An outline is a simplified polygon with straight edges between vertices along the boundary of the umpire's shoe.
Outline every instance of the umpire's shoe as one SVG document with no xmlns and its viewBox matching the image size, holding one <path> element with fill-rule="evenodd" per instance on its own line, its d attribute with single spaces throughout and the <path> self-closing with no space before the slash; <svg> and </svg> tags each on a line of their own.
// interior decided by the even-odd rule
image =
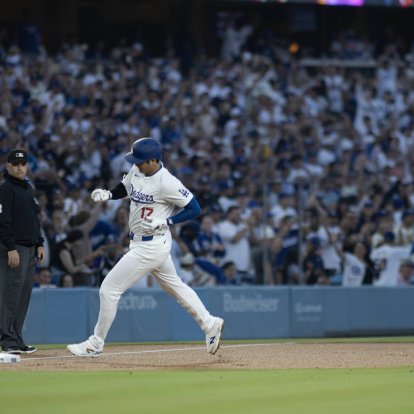
<svg viewBox="0 0 414 414">
<path fill-rule="evenodd" d="M 2 347 L 2 351 L 6 353 L 13 354 L 22 354 L 27 353 L 27 354 L 31 353 L 36 352 L 37 349 L 35 347 L 26 345 L 20 346 L 11 345 L 11 346 Z"/>
<path fill-rule="evenodd" d="M 206 335 L 206 339 L 207 351 L 212 354 L 215 354 L 219 347 L 220 343 L 221 335 L 223 330 L 224 324 L 224 320 L 218 317 L 215 317 L 213 327 L 208 331 Z"/>
<path fill-rule="evenodd" d="M 2 351 L 9 354 L 21 354 L 22 352 L 21 348 L 17 346 L 13 345 L 9 345 L 11 346 L 2 347 Z"/>
<path fill-rule="evenodd" d="M 37 351 L 37 349 L 33 346 L 32 346 L 25 345 L 20 348 L 21 353 L 29 354 L 33 353 Z"/>
</svg>

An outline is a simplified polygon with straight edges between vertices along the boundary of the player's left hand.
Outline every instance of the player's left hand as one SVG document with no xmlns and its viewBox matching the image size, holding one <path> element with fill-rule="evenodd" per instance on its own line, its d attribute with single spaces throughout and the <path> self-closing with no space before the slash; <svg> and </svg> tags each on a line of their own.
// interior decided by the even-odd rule
<svg viewBox="0 0 414 414">
<path fill-rule="evenodd" d="M 142 223 L 142 225 L 145 231 L 150 233 L 163 228 L 167 228 L 168 226 L 167 221 L 166 219 L 162 219 L 156 218 L 152 219 L 146 218 Z"/>
</svg>

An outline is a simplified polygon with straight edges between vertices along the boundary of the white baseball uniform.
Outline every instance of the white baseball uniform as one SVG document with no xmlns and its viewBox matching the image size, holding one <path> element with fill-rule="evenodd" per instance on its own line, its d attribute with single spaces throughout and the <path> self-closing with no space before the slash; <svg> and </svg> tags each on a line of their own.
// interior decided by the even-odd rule
<svg viewBox="0 0 414 414">
<path fill-rule="evenodd" d="M 151 272 L 161 287 L 172 296 L 176 298 L 179 304 L 194 318 L 205 333 L 212 329 L 215 319 L 207 310 L 195 292 L 181 280 L 177 273 L 170 254 L 172 239 L 168 226 L 162 226 L 156 230 L 151 232 L 143 224 L 146 219 L 160 219 L 164 221 L 189 203 L 193 197 L 192 193 L 175 177 L 164 167 L 151 176 L 142 175 L 134 164 L 122 182 L 126 189 L 131 202 L 130 207 L 129 225 L 131 232 L 130 250 L 126 253 L 108 274 L 101 285 L 100 292 L 100 314 L 93 335 L 89 339 L 95 348 L 102 349 L 106 337 L 116 315 L 117 306 L 121 295 L 141 278 Z"/>
</svg>

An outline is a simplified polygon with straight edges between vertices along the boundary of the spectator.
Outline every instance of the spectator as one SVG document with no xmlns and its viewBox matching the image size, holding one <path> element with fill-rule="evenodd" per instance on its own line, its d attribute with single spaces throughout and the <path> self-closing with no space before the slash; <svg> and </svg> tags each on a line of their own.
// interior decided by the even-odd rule
<svg viewBox="0 0 414 414">
<path fill-rule="evenodd" d="M 212 229 L 214 224 L 212 217 L 208 215 L 204 215 L 201 221 L 200 231 L 197 237 L 198 252 L 198 256 L 203 258 L 217 265 L 225 255 L 225 247 L 222 240 L 220 235 Z"/>
<path fill-rule="evenodd" d="M 99 258 L 99 261 L 96 267 L 96 280 L 95 285 L 100 286 L 106 276 L 109 272 L 123 255 L 123 249 L 122 245 L 113 240 L 110 239 L 106 245 L 102 246 L 101 251 L 102 249 L 103 253 Z"/>
<path fill-rule="evenodd" d="M 303 282 L 308 285 L 329 285 L 330 283 L 329 277 L 325 274 L 324 265 L 322 258 L 318 252 L 321 245 L 321 240 L 317 237 L 312 237 L 307 240 L 306 247 L 306 254 L 304 259 L 303 268 Z"/>
<path fill-rule="evenodd" d="M 174 57 L 166 56 L 161 69 L 158 61 L 144 54 L 145 46 L 140 44 L 120 44 L 109 50 L 86 48 L 72 40 L 63 45 L 59 53 L 46 59 L 37 33 L 33 38 L 41 52 L 34 68 L 26 57 L 26 48 L 13 46 L 0 52 L 3 58 L 0 63 L 2 100 L 0 107 L 0 159 L 13 147 L 23 142 L 30 151 L 31 178 L 47 198 L 44 223 L 51 249 L 74 227 L 66 223 L 85 202 L 83 195 L 98 182 L 121 177 L 126 170 L 123 154 L 137 135 L 154 133 L 169 144 L 168 155 L 182 180 L 190 181 L 205 211 L 214 210 L 219 199 L 224 210 L 237 204 L 242 208 L 242 221 L 250 217 L 252 210 L 250 203 L 264 185 L 271 186 L 271 195 L 263 194 L 271 210 L 276 230 L 287 207 L 292 215 L 300 215 L 298 205 L 308 205 L 308 200 L 317 195 L 325 212 L 335 212 L 342 239 L 352 244 L 363 238 L 373 250 L 382 244 L 385 232 L 394 231 L 398 242 L 409 243 L 410 225 L 403 225 L 407 237 L 400 238 L 404 213 L 414 205 L 413 167 L 411 161 L 412 143 L 413 94 L 410 90 L 412 68 L 410 62 L 400 59 L 403 47 L 388 41 L 379 47 L 354 33 L 341 32 L 332 41 L 328 57 L 355 59 L 363 57 L 377 60 L 378 68 L 345 70 L 322 67 L 308 67 L 272 40 L 275 33 L 268 32 L 265 38 L 251 30 L 251 25 L 234 21 L 226 27 L 225 60 L 215 57 L 204 60 L 202 55 L 192 57 L 198 62 L 197 71 L 185 76 Z M 110 223 L 122 201 L 109 209 L 100 209 L 96 219 Z M 296 252 L 290 260 L 290 278 L 300 278 L 302 265 Z M 88 256 L 93 250 L 89 237 L 90 229 L 80 228 L 85 234 L 85 246 L 79 248 L 79 257 Z M 229 33 L 235 39 L 247 26 L 243 41 L 235 48 L 227 43 Z M 325 267 L 337 271 L 339 259 L 324 254 Z M 51 219 L 57 209 L 70 212 L 68 217 Z M 213 226 L 216 230 L 224 212 L 216 212 Z M 240 187 L 249 189 L 248 196 L 241 196 Z M 254 179 L 253 193 L 246 178 Z M 254 239 L 248 238 L 249 247 L 254 248 Z M 142 82 L 142 73 L 147 74 L 147 82 Z M 324 246 L 328 238 L 320 233 Z M 305 230 L 301 242 L 310 235 Z M 303 226 L 302 217 L 298 217 L 298 225 Z M 331 244 L 327 248 L 334 255 Z M 43 207 L 45 197 L 39 200 Z"/>
<path fill-rule="evenodd" d="M 196 262 L 194 255 L 189 252 L 181 257 L 180 262 L 181 268 L 181 272 L 180 276 L 184 282 L 190 286 L 200 286 L 215 285 L 215 281 L 213 276 L 199 267 Z"/>
<path fill-rule="evenodd" d="M 407 259 L 405 260 L 404 260 L 400 263 L 399 272 L 397 283 L 397 286 L 406 286 L 413 285 L 414 283 L 414 263 L 411 259 Z"/>
<path fill-rule="evenodd" d="M 61 276 L 58 285 L 58 287 L 65 288 L 70 288 L 74 287 L 74 282 L 73 277 L 71 274 L 67 273 Z"/>
<path fill-rule="evenodd" d="M 202 176 L 199 180 L 197 188 L 194 189 L 194 193 L 200 201 L 200 205 L 204 211 L 208 210 L 214 207 L 214 203 L 216 203 L 216 199 L 217 197 L 212 190 L 213 186 L 211 182 L 211 178 L 207 176 Z"/>
<path fill-rule="evenodd" d="M 50 287 L 56 287 L 56 285 L 52 280 L 52 274 L 49 268 L 45 267 L 40 267 L 37 271 L 35 275 L 34 283 L 33 287 L 47 288 Z"/>
<path fill-rule="evenodd" d="M 271 249 L 276 234 L 272 225 L 273 221 L 272 214 L 264 215 L 262 207 L 257 207 L 252 210 L 250 219 L 251 233 L 250 244 L 251 248 L 252 262 L 254 269 L 254 274 L 256 275 L 255 284 L 270 284 L 273 277 L 272 274 L 272 254 Z"/>
<path fill-rule="evenodd" d="M 112 228 L 110 224 L 103 220 L 99 220 L 89 234 L 89 237 L 92 249 L 94 251 L 102 246 L 113 242 L 116 234 L 116 230 Z"/>
<path fill-rule="evenodd" d="M 121 205 L 116 211 L 114 218 L 111 224 L 115 235 L 119 243 L 123 246 L 127 237 L 128 242 L 129 244 L 129 239 L 128 235 L 129 231 L 129 224 L 128 226 L 129 215 L 128 208 Z"/>
<path fill-rule="evenodd" d="M 66 273 L 69 273 L 73 278 L 75 286 L 82 286 L 80 285 L 93 286 L 95 283 L 95 277 L 92 269 L 85 264 L 85 262 L 79 261 L 75 253 L 77 246 L 81 244 L 84 236 L 80 230 L 76 229 L 69 232 L 66 238 L 57 244 L 55 249 L 54 256 L 55 260 L 53 264 L 58 276 L 61 276 Z"/>
<path fill-rule="evenodd" d="M 286 193 L 279 193 L 279 201 L 271 210 L 271 215 L 272 213 L 274 227 L 278 228 L 280 224 L 281 219 L 288 216 L 292 216 L 293 217 L 297 215 L 296 209 L 293 207 L 293 203 L 294 203 L 292 194 Z"/>
<path fill-rule="evenodd" d="M 93 264 L 89 261 L 95 257 L 92 253 L 93 248 L 92 245 L 92 241 L 89 235 L 96 225 L 98 223 L 101 209 L 100 205 L 96 204 L 91 210 L 86 209 L 86 208 L 80 211 L 75 215 L 71 217 L 68 222 L 69 230 L 80 230 L 83 236 L 81 240 L 77 242 L 75 246 L 73 247 L 75 256 L 79 262 L 84 262 L 90 265 Z"/>
<path fill-rule="evenodd" d="M 235 263 L 240 280 L 244 282 L 252 282 L 253 276 L 251 273 L 251 250 L 249 238 L 250 236 L 250 230 L 249 225 L 241 220 L 241 212 L 239 206 L 233 206 L 228 209 L 226 218 L 219 223 L 218 232 L 224 243 L 226 253 L 223 259 L 223 263 L 227 261 L 232 261 Z"/>
<path fill-rule="evenodd" d="M 343 235 L 340 227 L 339 226 L 339 220 L 335 212 L 329 212 L 323 219 L 322 217 L 323 224 L 318 230 L 317 235 L 321 241 L 321 249 L 320 253 L 324 263 L 326 275 L 329 277 L 340 274 L 341 269 L 340 258 L 337 252 L 336 246 L 342 242 Z"/>
<path fill-rule="evenodd" d="M 85 209 L 84 203 L 81 197 L 81 192 L 79 187 L 75 185 L 70 185 L 68 189 L 68 194 L 64 201 L 63 211 L 68 219 L 76 215 L 81 211 Z"/>
<path fill-rule="evenodd" d="M 47 234 L 50 245 L 50 249 L 53 251 L 57 243 L 63 240 L 67 235 L 66 226 L 67 228 L 67 223 L 64 218 L 63 210 L 58 209 L 54 209 L 52 214 L 51 221 L 45 226 L 45 230 Z"/>
<path fill-rule="evenodd" d="M 273 267 L 274 273 L 273 280 L 271 280 L 270 284 L 294 284 L 301 283 L 302 275 L 299 260 L 299 231 L 298 222 L 296 216 L 292 216 L 288 211 L 285 216 L 280 217 L 279 226 L 277 230 L 276 236 L 273 241 L 272 249 L 273 253 Z"/>
<path fill-rule="evenodd" d="M 382 245 L 372 250 L 370 257 L 374 264 L 379 278 L 373 282 L 375 286 L 396 286 L 398 282 L 398 278 L 401 261 L 409 259 L 412 251 L 412 246 L 395 246 L 395 236 L 393 232 L 386 232 L 384 235 L 384 240 Z"/>
<path fill-rule="evenodd" d="M 231 180 L 227 179 L 228 180 L 224 180 L 219 183 L 219 187 L 220 195 L 217 201 L 219 205 L 223 212 L 228 212 L 229 208 L 237 205 L 237 202 L 235 198 L 234 191 L 234 186 Z"/>
<path fill-rule="evenodd" d="M 238 279 L 237 269 L 235 263 L 231 261 L 227 262 L 225 262 L 221 267 L 222 270 L 224 275 L 227 280 L 226 284 L 233 285 L 241 285 L 240 281 Z"/>
<path fill-rule="evenodd" d="M 228 22 L 226 27 L 224 33 L 222 48 L 222 58 L 226 61 L 231 61 L 239 57 L 241 53 L 243 46 L 246 42 L 248 38 L 253 32 L 253 27 L 247 24 L 243 24 L 241 20 L 235 18 L 231 18 Z"/>
<path fill-rule="evenodd" d="M 375 277 L 374 267 L 372 262 L 369 257 L 369 251 L 365 243 L 360 241 L 355 243 L 350 251 L 344 251 L 337 247 L 337 251 L 341 258 L 342 268 L 341 286 L 351 286 L 372 285 Z M 331 285 L 332 283 L 332 277 L 331 279 Z"/>
<path fill-rule="evenodd" d="M 402 214 L 401 219 L 401 223 L 396 225 L 393 232 L 396 236 L 396 243 L 399 245 L 410 245 L 414 243 L 414 209 L 406 209 Z"/>
<path fill-rule="evenodd" d="M 197 221 L 190 221 L 187 223 L 183 224 L 180 230 L 179 235 L 180 242 L 184 244 L 186 252 L 191 252 L 194 256 L 198 256 L 201 252 L 199 250 L 200 247 L 197 242 L 198 234 L 199 236 L 200 226 Z"/>
</svg>

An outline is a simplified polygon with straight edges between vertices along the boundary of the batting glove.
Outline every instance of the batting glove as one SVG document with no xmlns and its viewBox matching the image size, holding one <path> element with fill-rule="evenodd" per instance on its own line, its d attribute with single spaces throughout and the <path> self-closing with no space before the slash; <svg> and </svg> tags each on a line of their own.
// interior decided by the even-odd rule
<svg viewBox="0 0 414 414">
<path fill-rule="evenodd" d="M 143 230 L 150 233 L 163 228 L 167 228 L 168 227 L 167 220 L 165 219 L 161 219 L 157 218 L 152 220 L 147 218 L 142 222 Z"/>
<path fill-rule="evenodd" d="M 112 193 L 108 190 L 100 189 L 96 189 L 91 193 L 91 197 L 93 201 L 97 203 L 106 201 L 112 198 Z"/>
</svg>

